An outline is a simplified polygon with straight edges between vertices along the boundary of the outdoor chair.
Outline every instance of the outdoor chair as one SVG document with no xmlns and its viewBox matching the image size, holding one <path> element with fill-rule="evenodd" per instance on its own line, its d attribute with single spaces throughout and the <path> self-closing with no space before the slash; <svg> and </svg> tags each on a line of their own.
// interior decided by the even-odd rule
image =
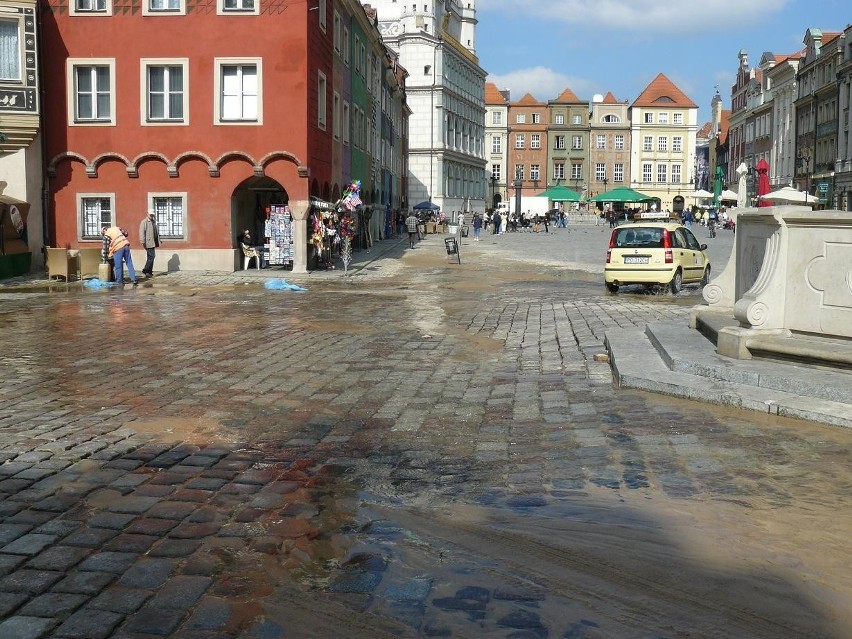
<svg viewBox="0 0 852 639">
<path fill-rule="evenodd" d="M 255 261 L 256 267 L 259 271 L 261 267 L 261 261 L 259 252 L 254 248 L 242 243 L 240 244 L 244 259 L 243 262 L 243 270 L 248 270 L 250 262 L 253 258 Z"/>
<path fill-rule="evenodd" d="M 101 263 L 101 248 L 88 247 L 79 249 L 79 276 L 81 280 L 88 276 L 99 277 L 99 267 Z"/>
</svg>

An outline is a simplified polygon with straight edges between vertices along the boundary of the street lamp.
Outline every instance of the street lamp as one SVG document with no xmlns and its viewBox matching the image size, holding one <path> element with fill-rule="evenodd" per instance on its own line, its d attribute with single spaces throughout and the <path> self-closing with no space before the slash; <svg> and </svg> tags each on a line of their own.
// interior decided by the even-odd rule
<svg viewBox="0 0 852 639">
<path fill-rule="evenodd" d="M 520 217 L 521 211 L 521 197 L 523 181 L 520 179 L 515 179 L 513 182 L 513 186 L 515 190 L 515 214 Z"/>
<path fill-rule="evenodd" d="M 806 185 L 805 192 L 810 193 L 810 166 L 811 156 L 803 150 L 800 150 L 796 158 L 796 169 L 802 169 L 805 175 Z"/>
<path fill-rule="evenodd" d="M 496 190 L 497 180 L 496 175 L 492 174 L 489 181 L 491 188 L 491 209 L 496 208 Z"/>
</svg>

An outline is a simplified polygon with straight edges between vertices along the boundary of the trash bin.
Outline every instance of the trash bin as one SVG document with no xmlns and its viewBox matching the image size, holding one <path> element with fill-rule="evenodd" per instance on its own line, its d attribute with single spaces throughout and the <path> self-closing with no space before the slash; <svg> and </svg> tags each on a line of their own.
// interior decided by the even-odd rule
<svg viewBox="0 0 852 639">
<path fill-rule="evenodd" d="M 461 237 L 465 238 L 468 237 L 469 229 L 470 228 L 466 225 L 461 227 Z"/>
<path fill-rule="evenodd" d="M 448 225 L 448 231 L 451 235 L 455 235 L 457 233 L 458 229 L 458 225 L 453 224 L 449 224 L 451 225 Z"/>
</svg>

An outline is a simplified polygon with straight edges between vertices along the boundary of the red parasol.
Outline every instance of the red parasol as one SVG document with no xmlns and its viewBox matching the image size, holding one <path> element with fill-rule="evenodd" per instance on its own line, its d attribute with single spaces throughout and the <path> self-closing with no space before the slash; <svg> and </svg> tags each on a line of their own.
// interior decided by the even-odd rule
<svg viewBox="0 0 852 639">
<path fill-rule="evenodd" d="M 758 197 L 767 194 L 771 191 L 768 174 L 770 166 L 766 160 L 762 158 L 757 164 L 756 169 L 758 176 L 757 193 Z M 758 207 L 772 206 L 771 201 L 765 200 L 758 200 Z"/>
</svg>

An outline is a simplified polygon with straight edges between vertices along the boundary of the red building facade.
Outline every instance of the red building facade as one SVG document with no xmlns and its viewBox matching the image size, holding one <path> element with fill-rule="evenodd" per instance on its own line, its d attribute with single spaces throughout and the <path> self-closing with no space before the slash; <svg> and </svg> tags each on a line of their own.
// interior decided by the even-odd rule
<svg viewBox="0 0 852 639">
<path fill-rule="evenodd" d="M 234 270 L 242 260 L 235 248 L 235 235 L 248 227 L 256 238 L 262 237 L 266 206 L 287 203 L 294 216 L 294 271 L 306 269 L 306 220 L 312 195 L 327 198 L 332 185 L 349 177 L 332 174 L 333 27 L 331 2 L 265 3 L 254 0 L 46 0 L 42 6 L 43 81 L 48 99 L 44 106 L 45 161 L 48 175 L 48 241 L 55 246 L 79 247 L 99 242 L 102 224 L 115 224 L 129 229 L 135 249 L 135 231 L 149 208 L 156 212 L 162 239 L 157 270 Z"/>
</svg>

